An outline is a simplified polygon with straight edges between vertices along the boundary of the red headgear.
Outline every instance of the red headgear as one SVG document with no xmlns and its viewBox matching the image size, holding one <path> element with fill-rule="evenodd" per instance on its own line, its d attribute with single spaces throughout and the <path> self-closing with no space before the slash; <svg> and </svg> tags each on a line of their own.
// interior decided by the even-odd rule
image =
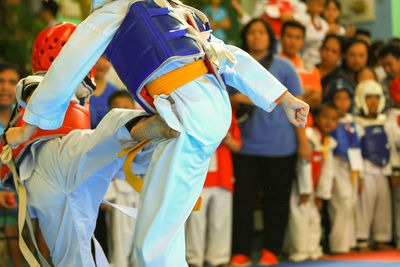
<svg viewBox="0 0 400 267">
<path fill-rule="evenodd" d="M 33 46 L 32 57 L 32 65 L 33 73 L 42 72 L 47 71 L 52 63 L 59 53 L 64 45 L 72 34 L 76 28 L 76 25 L 68 22 L 63 22 L 50 27 L 41 32 L 37 37 L 35 41 Z"/>
</svg>

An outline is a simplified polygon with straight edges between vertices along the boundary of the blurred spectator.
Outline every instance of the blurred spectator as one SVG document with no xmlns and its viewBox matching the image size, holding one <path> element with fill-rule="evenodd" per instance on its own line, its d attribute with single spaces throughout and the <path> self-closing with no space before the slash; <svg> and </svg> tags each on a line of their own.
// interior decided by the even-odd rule
<svg viewBox="0 0 400 267">
<path fill-rule="evenodd" d="M 321 83 L 323 90 L 323 100 L 325 103 L 327 95 L 329 91 L 329 85 L 336 80 L 341 79 L 352 85 L 352 82 L 348 76 L 339 66 L 341 59 L 343 51 L 344 46 L 344 42 L 343 37 L 336 34 L 330 34 L 325 37 L 320 50 L 321 58 L 321 63 L 317 66 L 319 70 L 321 77 Z"/>
<path fill-rule="evenodd" d="M 2 224 L 7 242 L 8 252 L 15 267 L 22 267 L 22 255 L 19 248 L 18 241 L 18 212 L 17 208 L 18 206 L 15 199 L 15 191 L 0 184 L 0 192 L 2 196 L 2 206 L 4 207 L 0 207 L 0 221 Z M 0 119 L 1 117 L 0 126 L 0 134 L 2 134 L 6 127 L 10 118 L 12 110 L 15 104 L 16 99 L 15 94 L 15 88 L 20 77 L 20 73 L 17 67 L 8 63 L 0 64 Z"/>
<path fill-rule="evenodd" d="M 222 0 L 211 0 L 211 4 L 206 6 L 203 11 L 208 17 L 210 21 L 211 28 L 213 29 L 212 34 L 216 37 L 224 41 L 225 43 L 227 40 L 227 36 L 225 30 L 229 29 L 231 24 L 230 21 L 227 10 L 221 5 Z"/>
<path fill-rule="evenodd" d="M 392 177 L 391 175 L 390 180 L 392 191 L 392 200 L 394 215 L 394 232 L 395 242 L 397 249 L 400 249 L 400 126 L 399 122 L 400 114 L 400 76 L 393 80 L 390 86 L 390 91 L 394 104 L 393 108 L 389 109 L 387 113 L 388 118 L 385 126 L 388 134 L 388 138 L 392 148 L 391 153 L 391 166 L 393 170 Z"/>
<path fill-rule="evenodd" d="M 329 29 L 327 33 L 335 33 L 341 35 L 347 35 L 345 36 L 350 37 L 354 36 L 355 32 L 355 27 L 353 26 L 349 27 L 348 25 L 346 28 L 338 23 L 339 19 L 341 15 L 341 5 L 339 1 L 337 0 L 326 0 L 323 15 L 324 18 L 327 22 L 329 26 Z"/>
<path fill-rule="evenodd" d="M 41 5 L 40 17 L 45 24 L 46 29 L 47 28 L 56 24 L 57 24 L 57 20 L 56 19 L 59 7 L 57 3 L 53 0 L 42 0 Z"/>
<path fill-rule="evenodd" d="M 352 114 L 351 115 L 354 92 L 353 86 L 342 79 L 334 80 L 330 86 L 330 90 L 327 99 L 338 108 L 340 114 L 339 125 L 336 130 L 331 133 L 337 142 L 337 146 L 334 151 L 334 175 L 332 196 L 328 204 L 327 210 L 331 227 L 329 234 L 329 251 L 336 254 L 349 253 L 350 249 L 356 247 L 355 218 L 358 194 L 361 190 L 361 168 L 353 163 L 357 161 L 362 163 L 360 147 L 360 142 L 357 135 L 356 128 Z M 358 156 L 358 157 L 353 156 L 355 151 Z"/>
<path fill-rule="evenodd" d="M 376 75 L 379 82 L 383 81 L 386 77 L 386 74 L 382 65 L 379 59 L 379 53 L 380 49 L 384 47 L 386 43 L 385 41 L 381 40 L 376 40 L 371 44 L 370 49 L 370 64 L 374 71 Z"/>
<path fill-rule="evenodd" d="M 363 81 L 368 80 L 373 80 L 377 81 L 377 77 L 375 72 L 374 72 L 372 68 L 368 67 L 364 67 L 359 73 L 358 71 L 356 82 L 357 82 L 356 86 L 357 85 Z"/>
<path fill-rule="evenodd" d="M 337 143 L 329 134 L 338 127 L 339 112 L 336 107 L 330 104 L 323 104 L 318 109 L 315 119 L 315 126 L 306 128 L 307 137 L 312 146 L 312 157 L 310 161 L 299 161 L 297 167 L 297 178 L 293 183 L 290 199 L 290 205 L 289 222 L 287 232 L 287 241 L 286 245 L 290 260 L 295 262 L 309 260 L 316 260 L 323 256 L 321 241 L 322 232 L 320 211 L 322 207 L 322 200 L 330 199 L 332 190 L 332 183 L 334 171 L 333 162 L 333 151 Z"/>
<path fill-rule="evenodd" d="M 113 84 L 107 81 L 105 77 L 107 73 L 111 66 L 111 63 L 107 60 L 105 56 L 101 56 L 96 65 L 95 81 L 96 85 L 96 89 L 93 93 L 93 95 L 90 99 L 90 106 L 91 126 L 93 130 L 109 110 L 107 105 L 110 95 L 119 89 L 113 85 Z"/>
<path fill-rule="evenodd" d="M 253 18 L 262 18 L 266 20 L 270 25 L 274 32 L 276 37 L 280 37 L 282 25 L 285 21 L 303 17 L 306 13 L 306 5 L 302 1 L 298 0 L 258 0 L 253 4 L 253 8 L 250 14 L 245 13 L 238 0 L 232 0 L 231 3 L 234 9 L 238 12 L 241 24 L 243 25 L 249 22 Z"/>
<path fill-rule="evenodd" d="M 358 245 L 361 251 L 366 251 L 370 250 L 369 244 L 372 240 L 378 249 L 389 249 L 388 242 L 392 241 L 392 211 L 389 181 L 386 176 L 392 176 L 392 170 L 390 164 L 390 147 L 388 141 L 387 129 L 385 129 L 386 117 L 383 113 L 385 99 L 384 98 L 382 86 L 377 82 L 373 80 L 366 80 L 357 85 L 355 92 L 355 106 L 361 111 L 359 115 L 354 118 L 358 126 L 357 133 L 360 140 L 363 159 L 363 189 L 360 195 L 357 209 L 356 222 Z"/>
<path fill-rule="evenodd" d="M 232 210 L 233 172 L 233 165 L 231 152 L 237 152 L 241 149 L 240 129 L 238 125 L 234 114 L 233 113 L 230 129 L 220 145 L 210 158 L 208 171 L 204 187 L 201 193 L 202 201 L 202 206 L 200 211 L 192 213 L 186 222 L 185 228 L 186 248 L 186 257 L 189 267 L 199 267 L 207 265 L 217 267 L 229 263 L 231 252 L 232 230 Z"/>
<path fill-rule="evenodd" d="M 106 220 L 108 228 L 108 242 L 110 266 L 119 267 L 137 267 L 138 265 L 133 243 L 134 237 L 135 221 L 119 211 L 115 209 L 106 210 Z M 128 183 L 125 179 L 123 180 L 114 179 L 111 183 L 104 197 L 104 199 L 112 203 L 133 208 L 138 208 L 140 195 Z M 119 90 L 112 93 L 108 99 L 108 106 L 110 110 L 116 108 L 134 109 L 134 101 L 132 95 L 126 90 Z"/>
<path fill-rule="evenodd" d="M 361 39 L 367 42 L 368 45 L 372 44 L 371 43 L 371 32 L 369 30 L 365 29 L 359 29 L 361 28 L 357 29 L 356 28 L 355 37 L 356 38 Z"/>
<path fill-rule="evenodd" d="M 342 69 L 348 74 L 352 81 L 352 84 L 355 85 L 357 84 L 357 76 L 358 72 L 365 68 L 369 62 L 369 48 L 368 44 L 365 40 L 353 38 L 348 41 L 344 54 L 344 60 L 342 63 Z"/>
<path fill-rule="evenodd" d="M 325 0 L 306 0 L 307 10 L 307 14 L 302 18 L 297 19 L 306 27 L 306 32 L 303 49 L 302 58 L 307 64 L 315 65 L 320 62 L 320 57 L 319 50 L 323 40 L 325 36 L 329 29 L 328 23 L 324 20 L 321 16 L 324 10 Z"/>
<path fill-rule="evenodd" d="M 379 50 L 379 59 L 387 75 L 387 76 L 381 83 L 383 87 L 386 100 L 386 108 L 393 107 L 393 102 L 391 96 L 390 98 L 389 90 L 391 82 L 398 76 L 400 76 L 400 42 L 398 45 L 394 42 L 390 42 Z"/>
<path fill-rule="evenodd" d="M 317 68 L 309 63 L 305 62 L 301 59 L 299 54 L 304 44 L 306 33 L 306 28 L 300 23 L 294 20 L 285 22 L 282 28 L 281 39 L 281 43 L 282 51 L 279 55 L 290 60 L 295 67 L 300 78 L 304 93 L 304 101 L 310 105 L 311 110 L 318 108 L 322 100 L 322 90 L 320 73 Z M 308 120 L 307 125 L 312 125 L 312 118 L 310 113 Z"/>
<path fill-rule="evenodd" d="M 270 114 L 257 107 L 244 95 L 238 92 L 230 96 L 233 108 L 239 108 L 245 104 L 253 106 L 253 111 L 242 125 L 242 148 L 240 152 L 234 155 L 234 174 L 235 178 L 233 208 L 233 227 L 232 256 L 231 263 L 235 266 L 252 263 L 250 258 L 253 236 L 253 219 L 256 200 L 260 189 L 263 193 L 262 205 L 264 226 L 263 231 L 261 264 L 273 264 L 277 262 L 277 256 L 282 248 L 283 239 L 288 217 L 289 199 L 291 183 L 295 175 L 295 165 L 298 153 L 301 158 L 310 158 L 311 148 L 306 138 L 304 128 L 296 128 L 283 118 L 284 110 L 278 105 Z M 241 36 L 243 49 L 249 53 L 273 75 L 288 88 L 291 93 L 297 97 L 301 96 L 303 93 L 297 73 L 290 62 L 274 55 L 275 39 L 273 31 L 264 19 L 254 19 L 242 29 Z"/>
</svg>

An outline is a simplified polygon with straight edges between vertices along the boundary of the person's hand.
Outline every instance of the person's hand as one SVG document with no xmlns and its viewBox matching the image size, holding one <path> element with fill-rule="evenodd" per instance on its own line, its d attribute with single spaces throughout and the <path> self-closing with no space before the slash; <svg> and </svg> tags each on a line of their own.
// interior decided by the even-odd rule
<svg viewBox="0 0 400 267">
<path fill-rule="evenodd" d="M 322 207 L 322 199 L 320 198 L 315 198 L 315 203 L 318 210 L 319 211 L 321 211 Z"/>
<path fill-rule="evenodd" d="M 31 136 L 36 128 L 36 126 L 28 123 L 26 123 L 21 127 L 13 127 L 8 129 L 5 134 L 8 145 L 9 144 L 12 149 L 14 149 L 19 145 L 27 141 Z"/>
<path fill-rule="evenodd" d="M 294 18 L 293 14 L 291 13 L 283 13 L 282 15 L 281 13 L 280 20 L 283 22 L 285 22 L 289 20 L 293 20 Z"/>
<path fill-rule="evenodd" d="M 293 96 L 290 92 L 287 92 L 283 98 L 280 103 L 285 111 L 289 121 L 293 124 L 298 127 L 305 127 L 305 126 L 307 122 L 307 116 L 309 112 L 309 105 Z"/>
<path fill-rule="evenodd" d="M 393 188 L 398 186 L 400 181 L 400 178 L 396 176 L 391 176 L 390 181 Z"/>
<path fill-rule="evenodd" d="M 305 204 L 308 200 L 310 196 L 311 195 L 304 194 L 300 196 L 299 205 Z"/>
<path fill-rule="evenodd" d="M 160 138 L 174 138 L 179 136 L 179 132 L 169 127 L 159 114 L 148 117 L 144 117 L 134 126 L 132 128 L 130 132 L 133 139 L 137 141 L 147 140 L 151 139 Z"/>
<path fill-rule="evenodd" d="M 347 37 L 352 37 L 354 36 L 356 32 L 356 28 L 353 26 L 346 26 L 345 35 Z"/>
<path fill-rule="evenodd" d="M 13 192 L 1 191 L 0 192 L 0 207 L 7 209 L 13 209 L 17 207 L 18 205 L 15 200 Z"/>
</svg>

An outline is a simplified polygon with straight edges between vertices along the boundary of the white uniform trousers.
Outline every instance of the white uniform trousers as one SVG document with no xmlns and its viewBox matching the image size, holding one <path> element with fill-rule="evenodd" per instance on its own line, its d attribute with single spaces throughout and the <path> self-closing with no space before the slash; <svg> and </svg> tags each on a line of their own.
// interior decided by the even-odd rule
<svg viewBox="0 0 400 267">
<path fill-rule="evenodd" d="M 108 233 L 110 264 L 111 267 L 138 267 L 133 241 L 134 239 L 134 232 L 136 220 L 131 219 L 126 215 L 115 209 L 106 212 L 106 221 L 109 229 Z M 111 184 L 105 196 L 105 199 L 115 204 L 133 208 L 137 208 L 139 203 L 139 193 L 134 190 L 127 182 L 126 180 L 119 180 L 115 179 Z"/>
<path fill-rule="evenodd" d="M 205 187 L 202 191 L 202 206 L 200 211 L 191 213 L 186 223 L 186 258 L 188 263 L 200 267 L 206 262 L 212 266 L 216 266 L 228 263 L 230 259 L 231 250 L 232 228 L 232 192 L 223 187 Z"/>
<path fill-rule="evenodd" d="M 289 220 L 288 224 L 286 245 L 288 250 L 290 261 L 303 261 L 309 259 L 317 259 L 323 255 L 322 248 L 320 245 L 321 235 L 321 221 L 320 214 L 315 203 L 315 197 L 314 193 L 311 194 L 307 202 L 299 206 L 300 196 L 298 190 L 297 181 L 294 180 L 290 198 L 290 205 Z"/>
<path fill-rule="evenodd" d="M 356 246 L 355 222 L 357 195 L 357 189 L 358 181 L 352 181 L 349 163 L 340 156 L 334 156 L 334 173 L 333 190 L 331 198 L 328 202 L 328 210 L 331 227 L 329 235 L 329 244 L 330 252 L 335 253 L 347 253 L 351 248 Z"/>
<path fill-rule="evenodd" d="M 356 218 L 357 239 L 364 240 L 370 240 L 370 233 L 372 233 L 372 239 L 376 242 L 390 242 L 392 238 L 392 221 L 391 198 L 391 194 L 387 177 L 383 174 L 383 168 L 379 167 L 368 160 L 364 160 L 364 181 L 363 190 L 359 197 Z"/>
</svg>

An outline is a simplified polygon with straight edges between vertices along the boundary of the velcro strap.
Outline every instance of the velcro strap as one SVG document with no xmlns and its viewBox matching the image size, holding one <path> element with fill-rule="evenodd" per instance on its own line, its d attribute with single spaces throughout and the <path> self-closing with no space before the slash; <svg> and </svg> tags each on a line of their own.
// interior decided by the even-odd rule
<svg viewBox="0 0 400 267">
<path fill-rule="evenodd" d="M 154 98 L 155 95 L 168 95 L 178 88 L 200 77 L 208 72 L 208 68 L 202 59 L 201 59 L 194 62 L 172 71 L 160 77 L 149 83 L 145 86 L 150 96 Z"/>
</svg>

